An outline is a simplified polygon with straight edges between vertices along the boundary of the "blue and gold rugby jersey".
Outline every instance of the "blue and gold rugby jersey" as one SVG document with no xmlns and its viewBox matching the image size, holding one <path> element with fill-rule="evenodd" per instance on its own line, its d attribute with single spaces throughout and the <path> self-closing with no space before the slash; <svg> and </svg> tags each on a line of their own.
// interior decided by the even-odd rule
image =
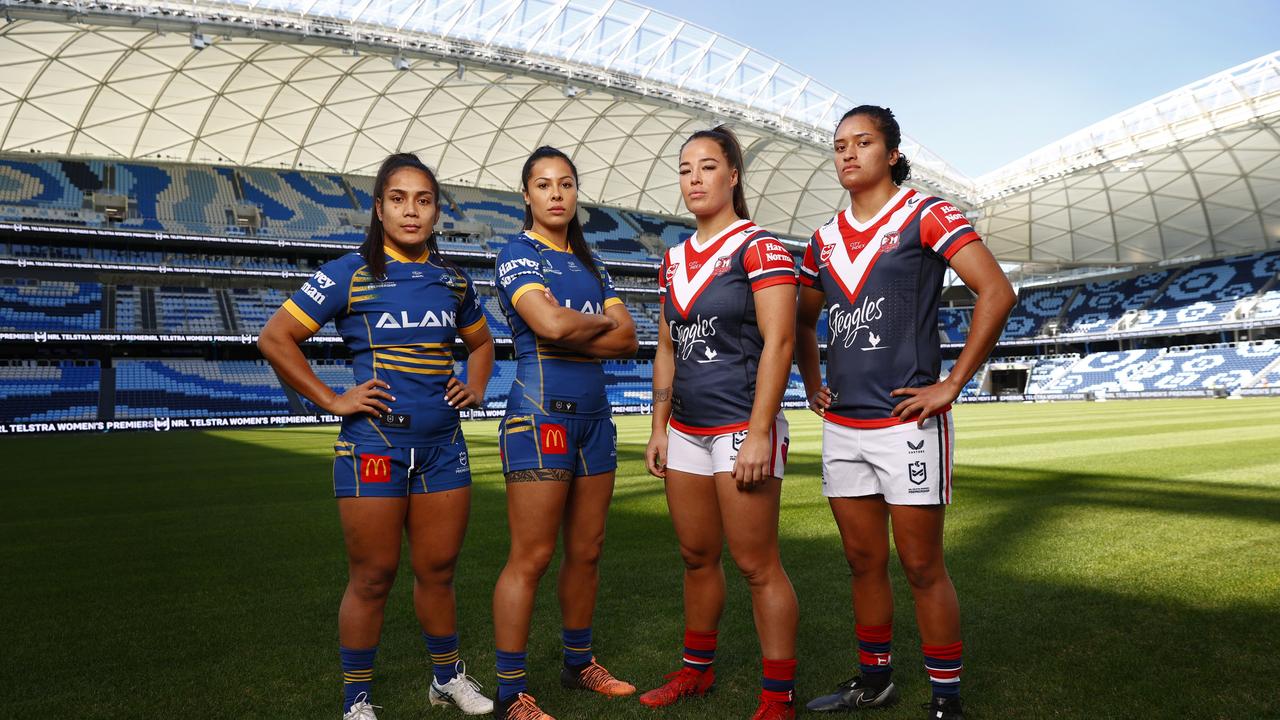
<svg viewBox="0 0 1280 720">
<path fill-rule="evenodd" d="M 323 265 L 282 307 L 313 332 L 332 319 L 353 357 L 354 378 L 357 384 L 376 378 L 388 383 L 396 402 L 386 401 L 392 412 L 381 419 L 360 413 L 343 419 L 340 438 L 358 445 L 385 445 L 389 447 L 427 447 L 454 442 L 460 437 L 459 413 L 444 400 L 445 387 L 453 372 L 453 347 L 457 334 L 474 332 L 487 325 L 469 277 L 459 269 L 433 263 L 426 254 L 414 261 L 387 247 L 386 278 L 381 281 L 374 279 L 360 254 L 350 253 Z"/>
<path fill-rule="evenodd" d="M 517 373 L 508 399 L 507 414 L 538 414 L 589 419 L 608 418 L 612 411 L 606 396 L 604 372 L 598 359 L 558 347 L 537 337 L 515 310 L 516 303 L 527 292 L 549 290 L 560 303 L 573 310 L 591 314 L 603 314 L 607 308 L 622 302 L 617 296 L 610 278 L 601 261 L 593 256 L 603 284 L 567 249 L 562 250 L 532 231 L 527 231 L 503 247 L 496 261 L 500 303 L 512 330 L 517 359 Z"/>
</svg>

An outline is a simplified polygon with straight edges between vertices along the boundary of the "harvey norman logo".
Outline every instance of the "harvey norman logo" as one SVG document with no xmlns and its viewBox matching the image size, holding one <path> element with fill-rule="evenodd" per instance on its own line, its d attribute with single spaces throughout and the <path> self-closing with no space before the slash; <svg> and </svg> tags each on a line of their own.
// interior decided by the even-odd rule
<svg viewBox="0 0 1280 720">
<path fill-rule="evenodd" d="M 311 278 L 320 289 L 328 289 L 334 286 L 336 282 L 331 279 L 322 271 L 317 271 Z"/>
<path fill-rule="evenodd" d="M 407 311 L 401 311 L 398 317 L 388 312 L 383 312 L 374 326 L 380 329 L 392 329 L 438 327 L 456 327 L 456 311 L 442 311 L 438 314 L 428 309 L 419 319 L 412 318 Z"/>
</svg>

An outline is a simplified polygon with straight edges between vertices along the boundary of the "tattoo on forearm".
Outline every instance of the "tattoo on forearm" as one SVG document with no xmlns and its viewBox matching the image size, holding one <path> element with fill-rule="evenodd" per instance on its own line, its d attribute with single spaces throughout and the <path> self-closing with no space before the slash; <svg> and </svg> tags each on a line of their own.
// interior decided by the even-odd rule
<svg viewBox="0 0 1280 720">
<path fill-rule="evenodd" d="M 570 482 L 573 476 L 572 470 L 556 468 L 534 468 L 536 469 L 519 470 L 510 472 L 505 475 L 506 483 L 542 481 Z"/>
<path fill-rule="evenodd" d="M 672 387 L 667 387 L 665 388 L 659 388 L 653 390 L 652 398 L 655 403 L 670 401 L 672 398 Z"/>
</svg>

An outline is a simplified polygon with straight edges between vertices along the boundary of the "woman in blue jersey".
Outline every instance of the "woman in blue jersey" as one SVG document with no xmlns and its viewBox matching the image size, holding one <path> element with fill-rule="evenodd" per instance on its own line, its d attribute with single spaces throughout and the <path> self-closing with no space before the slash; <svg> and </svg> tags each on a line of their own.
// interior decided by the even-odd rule
<svg viewBox="0 0 1280 720">
<path fill-rule="evenodd" d="M 897 551 L 914 599 L 924 658 L 933 693 L 926 716 L 934 720 L 959 720 L 963 717 L 959 696 L 962 648 L 957 597 L 943 560 L 944 507 L 950 503 L 954 428 L 949 407 L 994 347 L 1016 298 L 1002 271 L 961 211 L 946 201 L 903 186 L 911 168 L 899 148 L 901 132 L 891 111 L 875 106 L 860 106 L 846 113 L 834 134 L 834 157 L 839 180 L 850 196 L 850 206 L 815 232 L 802 263 L 797 325 L 797 358 L 812 409 L 824 418 L 822 484 L 840 531 L 852 581 L 859 674 L 830 694 L 809 702 L 810 711 L 833 712 L 889 705 L 896 701 L 891 651 L 893 606 L 888 570 L 890 522 Z M 941 358 L 937 316 L 943 279 L 949 266 L 978 295 L 968 337 L 950 376 L 939 382 Z M 825 384 L 820 365 L 816 323 L 825 308 L 830 329 Z"/>
<path fill-rule="evenodd" d="M 762 655 L 762 689 L 753 720 L 784 720 L 794 717 L 793 697 L 798 609 L 795 593 L 780 560 L 778 541 L 779 502 L 788 441 L 787 423 L 779 409 L 792 364 L 796 274 L 793 256 L 777 239 L 748 220 L 743 155 L 735 135 L 725 127 L 695 133 L 684 143 L 679 156 L 680 188 L 687 208 L 698 221 L 695 235 L 666 252 L 658 277 L 662 303 L 659 343 L 654 363 L 652 435 L 645 454 L 649 472 L 664 479 L 669 509 L 684 561 L 685 634 L 682 669 L 667 676 L 667 683 L 640 696 L 642 705 L 659 707 L 708 692 L 714 683 L 717 628 L 725 603 L 725 580 L 720 557 L 725 541 L 749 588 Z"/>
<path fill-rule="evenodd" d="M 549 565 L 561 531 L 564 537 L 564 553 L 558 581 L 564 651 L 561 684 L 613 697 L 634 693 L 634 686 L 616 679 L 595 660 L 592 651 L 592 623 L 607 510 L 613 492 L 617 442 L 600 359 L 630 357 L 638 348 L 633 324 L 602 263 L 588 249 L 577 214 L 577 171 L 570 159 L 559 150 L 543 146 L 530 155 L 523 167 L 521 180 L 525 203 L 525 231 L 502 249 L 496 261 L 500 302 L 513 332 L 518 368 L 498 437 L 507 487 L 511 550 L 493 595 L 499 696 L 495 715 L 502 720 L 548 720 L 526 689 L 525 654 L 537 584 Z"/>
<path fill-rule="evenodd" d="M 469 516 L 471 476 L 457 410 L 480 405 L 495 360 L 492 340 L 469 277 L 438 253 L 432 229 L 439 216 L 440 188 L 433 173 L 413 154 L 394 154 L 384 161 L 375 180 L 373 210 L 366 240 L 360 249 L 323 265 L 269 321 L 260 334 L 259 347 L 284 381 L 325 411 L 344 418 L 335 449 L 333 483 L 348 554 L 349 578 L 339 612 L 339 642 L 344 681 L 344 719 L 373 720 L 370 690 L 386 601 L 399 564 L 402 535 L 407 532 L 414 575 L 414 605 L 434 668 L 429 694 L 431 705 L 454 704 L 467 714 L 489 713 L 493 707 L 459 661 L 453 574 Z M 338 395 L 314 374 L 299 346 L 332 319 L 353 357 L 356 386 Z M 459 335 L 468 348 L 467 383 L 454 376 L 453 346 Z"/>
</svg>

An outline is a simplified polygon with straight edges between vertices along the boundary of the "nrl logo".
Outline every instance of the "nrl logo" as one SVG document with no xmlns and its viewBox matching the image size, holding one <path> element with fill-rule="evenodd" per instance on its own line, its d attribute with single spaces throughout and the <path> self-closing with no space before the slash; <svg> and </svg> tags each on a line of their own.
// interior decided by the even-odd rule
<svg viewBox="0 0 1280 720">
<path fill-rule="evenodd" d="M 922 461 L 910 462 L 908 467 L 909 471 L 909 480 L 912 484 L 919 485 L 923 484 L 926 480 L 926 464 Z"/>
</svg>

